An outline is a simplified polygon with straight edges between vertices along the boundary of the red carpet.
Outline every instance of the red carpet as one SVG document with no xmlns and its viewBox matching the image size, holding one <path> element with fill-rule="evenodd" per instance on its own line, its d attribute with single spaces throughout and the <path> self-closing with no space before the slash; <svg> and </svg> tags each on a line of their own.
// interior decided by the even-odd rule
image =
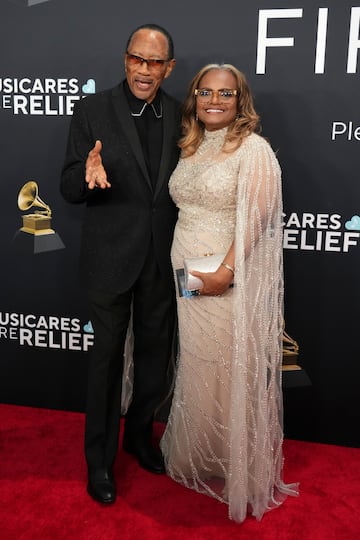
<svg viewBox="0 0 360 540">
<path fill-rule="evenodd" d="M 83 414 L 6 405 L 0 405 L 0 536 L 2 540 L 204 540 L 227 540 L 237 538 L 244 540 L 354 540 L 360 537 L 360 449 L 349 448 L 288 440 L 284 445 L 285 463 L 285 482 L 300 481 L 300 497 L 287 499 L 280 508 L 266 514 L 260 523 L 250 517 L 241 525 L 228 520 L 226 506 L 206 496 L 197 494 L 178 485 L 165 476 L 156 476 L 140 469 L 134 459 L 121 451 L 115 470 L 118 488 L 118 500 L 111 507 L 102 507 L 90 499 L 85 490 L 86 472 L 83 456 Z M 158 436 L 164 426 L 158 425 Z"/>
</svg>

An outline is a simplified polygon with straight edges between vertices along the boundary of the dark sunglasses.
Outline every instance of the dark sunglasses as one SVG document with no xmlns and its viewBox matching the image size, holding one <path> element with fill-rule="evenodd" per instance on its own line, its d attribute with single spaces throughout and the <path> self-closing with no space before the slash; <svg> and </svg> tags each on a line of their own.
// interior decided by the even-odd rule
<svg viewBox="0 0 360 540">
<path fill-rule="evenodd" d="M 165 63 L 169 62 L 169 60 L 167 59 L 146 59 L 136 55 L 126 52 L 127 60 L 129 65 L 133 66 L 137 65 L 141 65 L 144 63 L 146 63 L 149 69 L 152 70 L 159 70 L 163 67 Z"/>
</svg>

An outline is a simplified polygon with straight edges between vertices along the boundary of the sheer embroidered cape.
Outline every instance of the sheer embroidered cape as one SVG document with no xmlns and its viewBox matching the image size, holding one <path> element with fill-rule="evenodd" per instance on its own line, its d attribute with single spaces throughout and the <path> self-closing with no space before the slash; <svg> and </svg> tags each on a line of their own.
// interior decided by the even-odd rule
<svg viewBox="0 0 360 540">
<path fill-rule="evenodd" d="M 196 154 L 180 161 L 170 180 L 170 192 L 179 209 L 179 218 L 175 231 L 172 253 L 174 272 L 183 266 L 183 257 L 201 256 L 207 253 L 226 253 L 234 240 L 235 246 L 235 267 L 234 286 L 220 297 L 190 297 L 178 295 L 179 339 L 179 354 L 174 397 L 169 419 L 161 444 L 168 473 L 175 481 L 229 504 L 229 517 L 239 522 L 244 520 L 249 511 L 259 520 L 266 511 L 281 504 L 288 494 L 294 495 L 298 493 L 296 484 L 286 485 L 282 479 L 283 459 L 282 399 L 281 378 L 283 307 L 282 216 L 281 175 L 279 164 L 269 144 L 261 137 L 255 134 L 248 136 L 237 151 L 229 154 L 221 150 L 226 129 L 207 133 Z"/>
</svg>

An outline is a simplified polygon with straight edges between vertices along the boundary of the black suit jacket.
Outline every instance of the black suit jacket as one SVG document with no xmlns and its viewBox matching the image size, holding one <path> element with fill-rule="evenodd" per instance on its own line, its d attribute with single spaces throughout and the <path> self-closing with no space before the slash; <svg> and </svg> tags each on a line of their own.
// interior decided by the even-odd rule
<svg viewBox="0 0 360 540">
<path fill-rule="evenodd" d="M 168 180 L 178 161 L 179 153 L 177 143 L 180 133 L 180 104 L 160 89 L 163 108 L 163 148 L 156 189 L 152 189 L 135 123 L 131 115 L 122 83 L 116 87 L 85 98 L 75 106 L 70 128 L 66 156 L 61 179 L 61 193 L 66 200 L 72 203 L 87 202 L 83 225 L 80 264 L 81 279 L 87 289 L 109 292 L 123 292 L 131 286 L 140 273 L 152 238 L 155 254 L 165 285 L 171 285 L 173 279 L 169 253 L 177 214 L 176 208 L 169 195 Z M 102 158 L 111 188 L 89 190 L 85 181 L 85 164 L 88 154 L 98 138 L 102 143 Z"/>
</svg>

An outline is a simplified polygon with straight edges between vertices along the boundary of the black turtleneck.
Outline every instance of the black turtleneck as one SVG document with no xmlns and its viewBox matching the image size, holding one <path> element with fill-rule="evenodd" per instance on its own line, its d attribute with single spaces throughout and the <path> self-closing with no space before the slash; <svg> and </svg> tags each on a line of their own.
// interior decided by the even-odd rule
<svg viewBox="0 0 360 540">
<path fill-rule="evenodd" d="M 132 93 L 126 80 L 124 82 L 124 89 L 129 105 L 130 110 L 136 125 L 142 147 L 145 160 L 153 188 L 155 188 L 157 180 L 161 156 L 162 148 L 163 131 L 162 116 L 161 90 L 158 91 L 153 101 L 149 104 L 145 101 L 138 98 Z"/>
</svg>

